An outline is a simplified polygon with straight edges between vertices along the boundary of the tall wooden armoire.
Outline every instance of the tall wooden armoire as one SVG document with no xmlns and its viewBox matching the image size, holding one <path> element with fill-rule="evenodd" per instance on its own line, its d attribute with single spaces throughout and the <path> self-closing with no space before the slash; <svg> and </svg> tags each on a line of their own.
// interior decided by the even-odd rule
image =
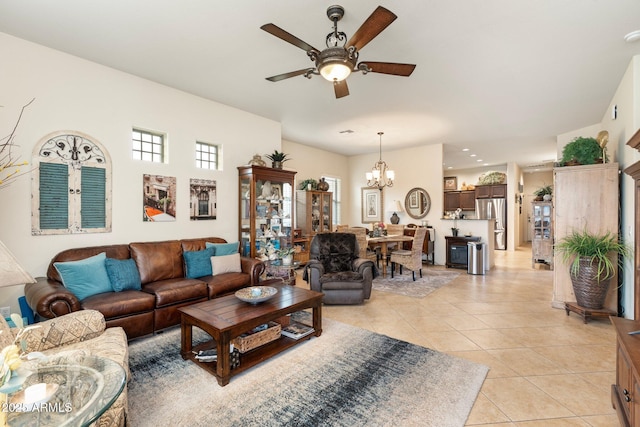
<svg viewBox="0 0 640 427">
<path fill-rule="evenodd" d="M 556 243 L 574 230 L 581 231 L 585 229 L 590 232 L 598 234 L 610 233 L 617 236 L 619 225 L 619 163 L 602 164 L 588 165 L 554 168 L 554 230 Z M 576 302 L 570 277 L 569 266 L 563 262 L 562 257 L 555 250 L 554 257 L 554 281 L 552 305 L 557 308 L 565 308 L 565 302 Z M 617 277 L 613 277 L 611 283 L 604 308 L 618 313 L 617 291 Z"/>
</svg>

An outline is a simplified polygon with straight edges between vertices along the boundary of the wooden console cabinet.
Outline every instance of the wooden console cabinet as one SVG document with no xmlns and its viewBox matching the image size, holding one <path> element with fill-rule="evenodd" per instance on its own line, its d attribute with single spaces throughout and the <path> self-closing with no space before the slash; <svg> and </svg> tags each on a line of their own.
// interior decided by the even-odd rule
<svg viewBox="0 0 640 427">
<path fill-rule="evenodd" d="M 617 337 L 616 344 L 616 383 L 612 385 L 611 396 L 613 406 L 617 413 L 621 426 L 640 426 L 640 334 L 629 335 L 629 332 L 640 330 L 640 321 L 611 317 L 610 319 L 615 329 Z"/>
<path fill-rule="evenodd" d="M 470 242 L 478 242 L 482 239 L 479 237 L 451 236 L 445 236 L 446 242 L 446 268 L 458 268 L 467 269 L 468 265 L 468 248 L 467 244 Z"/>
</svg>

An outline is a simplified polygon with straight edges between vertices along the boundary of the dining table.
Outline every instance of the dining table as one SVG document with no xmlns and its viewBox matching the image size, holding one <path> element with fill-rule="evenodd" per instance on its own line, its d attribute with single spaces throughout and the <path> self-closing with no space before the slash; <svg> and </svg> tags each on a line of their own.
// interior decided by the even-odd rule
<svg viewBox="0 0 640 427">
<path fill-rule="evenodd" d="M 387 264 L 388 245 L 394 243 L 399 243 L 404 242 L 413 241 L 413 237 L 404 235 L 386 235 L 388 236 L 372 237 L 367 237 L 367 242 L 370 248 L 379 247 L 381 251 L 382 265 L 382 276 L 385 277 L 386 276 Z"/>
</svg>

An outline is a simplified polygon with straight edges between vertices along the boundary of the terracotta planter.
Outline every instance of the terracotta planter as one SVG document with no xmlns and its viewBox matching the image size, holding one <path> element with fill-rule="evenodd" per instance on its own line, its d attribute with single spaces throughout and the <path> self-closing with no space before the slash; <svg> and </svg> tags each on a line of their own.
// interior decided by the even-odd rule
<svg viewBox="0 0 640 427">
<path fill-rule="evenodd" d="M 570 275 L 576 300 L 578 305 L 584 308 L 595 309 L 602 309 L 606 298 L 611 279 L 611 276 L 605 279 L 597 280 L 597 262 L 592 264 L 589 257 L 581 257 L 579 261 L 580 267 L 577 275 L 570 273 Z"/>
</svg>

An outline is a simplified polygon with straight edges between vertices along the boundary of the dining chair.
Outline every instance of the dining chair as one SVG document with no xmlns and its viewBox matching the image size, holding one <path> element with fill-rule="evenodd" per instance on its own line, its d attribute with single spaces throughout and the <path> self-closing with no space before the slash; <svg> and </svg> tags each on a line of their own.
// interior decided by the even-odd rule
<svg viewBox="0 0 640 427">
<path fill-rule="evenodd" d="M 398 224 L 386 224 L 387 235 L 395 236 L 400 235 L 400 236 L 404 235 L 404 230 L 405 226 Z M 402 243 L 391 243 L 387 245 L 387 258 L 385 261 L 388 266 L 390 258 L 391 253 L 394 251 L 402 248 Z"/>
<path fill-rule="evenodd" d="M 396 250 L 390 254 L 391 268 L 391 277 L 393 278 L 396 263 L 400 265 L 399 272 L 401 275 L 403 266 L 411 270 L 413 281 L 416 279 L 415 274 L 416 270 L 420 272 L 420 277 L 422 277 L 422 248 L 427 230 L 423 227 L 416 229 L 412 243 L 412 246 L 410 250 Z"/>
<path fill-rule="evenodd" d="M 364 259 L 368 259 L 375 262 L 377 266 L 379 259 L 379 254 L 376 253 L 376 251 L 370 249 L 367 240 L 367 229 L 363 227 L 353 227 L 345 230 L 344 232 L 356 234 L 356 238 L 359 248 L 359 257 Z"/>
</svg>

